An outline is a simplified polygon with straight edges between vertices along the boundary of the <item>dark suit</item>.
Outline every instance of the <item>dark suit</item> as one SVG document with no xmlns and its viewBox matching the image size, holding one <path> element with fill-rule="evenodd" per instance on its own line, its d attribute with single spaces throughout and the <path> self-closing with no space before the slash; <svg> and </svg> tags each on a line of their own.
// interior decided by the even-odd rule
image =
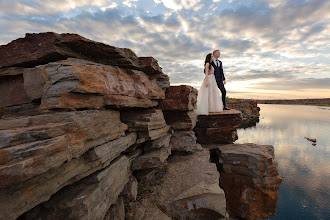
<svg viewBox="0 0 330 220">
<path fill-rule="evenodd" d="M 226 90 L 224 86 L 223 82 L 225 79 L 225 77 L 223 71 L 222 63 L 219 59 L 220 63 L 220 65 L 218 66 L 213 62 L 210 64 L 212 65 L 214 69 L 214 73 L 218 88 L 219 88 L 222 94 L 222 101 L 225 108 L 226 105 L 226 99 L 225 101 L 226 95 Z"/>
</svg>

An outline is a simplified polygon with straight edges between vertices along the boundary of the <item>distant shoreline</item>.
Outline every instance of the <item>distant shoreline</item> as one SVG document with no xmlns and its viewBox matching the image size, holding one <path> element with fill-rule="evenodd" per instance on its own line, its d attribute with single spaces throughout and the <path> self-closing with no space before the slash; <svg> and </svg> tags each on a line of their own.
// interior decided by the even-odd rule
<svg viewBox="0 0 330 220">
<path fill-rule="evenodd" d="M 226 99 L 230 102 L 241 101 L 255 101 L 259 104 L 281 104 L 300 105 L 305 105 L 324 106 L 330 106 L 330 98 L 312 99 L 273 99 L 265 100 L 247 99 L 230 98 Z"/>
</svg>

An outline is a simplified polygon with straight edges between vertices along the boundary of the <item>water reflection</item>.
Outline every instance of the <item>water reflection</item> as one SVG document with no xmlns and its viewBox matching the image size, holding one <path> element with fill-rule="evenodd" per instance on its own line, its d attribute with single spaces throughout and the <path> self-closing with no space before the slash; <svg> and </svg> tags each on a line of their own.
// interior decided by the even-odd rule
<svg viewBox="0 0 330 220">
<path fill-rule="evenodd" d="M 330 107 L 305 106 L 297 105 L 275 105 L 259 104 L 261 109 L 260 114 L 260 122 L 254 127 L 238 130 L 238 140 L 234 143 L 245 143 L 270 144 L 274 146 L 275 150 L 275 159 L 278 163 L 279 172 L 283 177 L 283 181 L 280 187 L 278 200 L 276 217 L 271 217 L 271 219 L 330 219 L 330 207 L 329 203 L 330 193 Z M 313 142 L 308 141 L 303 137 L 317 138 L 316 146 L 311 145 Z"/>
</svg>

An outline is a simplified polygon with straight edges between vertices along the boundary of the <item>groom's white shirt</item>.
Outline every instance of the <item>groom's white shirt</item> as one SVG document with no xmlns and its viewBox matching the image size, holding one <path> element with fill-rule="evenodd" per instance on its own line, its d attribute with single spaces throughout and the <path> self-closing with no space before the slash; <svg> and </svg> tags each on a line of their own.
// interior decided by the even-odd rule
<svg viewBox="0 0 330 220">
<path fill-rule="evenodd" d="M 214 60 L 216 61 L 216 66 L 219 67 L 219 60 L 218 59 Z"/>
</svg>

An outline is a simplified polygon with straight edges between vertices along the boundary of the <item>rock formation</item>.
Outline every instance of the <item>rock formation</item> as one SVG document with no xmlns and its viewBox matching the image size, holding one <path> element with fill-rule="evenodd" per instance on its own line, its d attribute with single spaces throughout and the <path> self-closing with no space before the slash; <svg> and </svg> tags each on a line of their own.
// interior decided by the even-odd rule
<svg viewBox="0 0 330 220">
<path fill-rule="evenodd" d="M 171 150 L 176 151 L 182 151 L 191 152 L 202 147 L 198 144 L 196 144 L 196 139 L 197 139 L 193 130 L 196 124 L 197 116 L 194 111 L 196 107 L 197 96 L 198 90 L 190 86 L 183 86 L 172 86 L 167 90 L 165 99 L 161 100 L 159 103 L 159 107 L 163 110 L 165 119 L 167 124 L 169 124 L 174 132 L 171 137 L 170 144 Z"/>
<path fill-rule="evenodd" d="M 226 144 L 232 143 L 238 139 L 237 133 L 237 129 L 240 125 L 242 121 L 242 114 L 240 111 L 233 109 L 227 110 L 216 114 L 202 115 L 198 115 L 198 120 L 194 130 L 196 134 L 198 142 L 204 144 L 209 144 L 213 143 Z"/>
<path fill-rule="evenodd" d="M 233 143 L 237 138 L 237 129 L 242 119 L 240 111 L 234 110 L 206 116 L 194 116 L 198 91 L 190 86 L 170 86 L 169 78 L 164 72 L 153 57 L 138 57 L 129 49 L 115 47 L 89 40 L 76 34 L 41 33 L 28 35 L 0 47 L 0 91 L 2 95 L 0 102 L 0 219 L 180 219 L 224 219 L 227 212 L 239 216 L 233 205 L 241 205 L 245 208 L 265 208 L 257 202 L 252 206 L 233 202 L 230 194 L 227 190 L 227 175 L 238 175 L 237 173 L 223 172 L 219 169 L 219 162 L 214 162 L 214 156 L 210 155 L 209 149 L 221 149 L 220 143 Z M 259 179 L 249 175 L 249 183 L 259 197 L 264 196 L 265 185 L 269 186 L 265 195 L 272 205 L 276 204 L 276 196 L 272 201 L 269 197 L 272 187 L 275 196 L 276 187 L 272 181 L 277 178 L 264 171 L 267 178 L 259 183 Z M 259 168 L 252 164 L 248 164 L 247 172 L 260 174 Z M 255 156 L 253 163 L 266 163 L 263 156 Z M 263 166 L 271 169 L 271 162 Z M 251 154 L 257 150 L 253 148 Z"/>
<path fill-rule="evenodd" d="M 220 181 L 221 188 L 224 189 L 226 195 L 227 211 L 233 216 L 245 219 L 264 219 L 270 216 L 275 216 L 276 206 L 278 198 L 278 190 L 283 178 L 279 174 L 277 168 L 277 164 L 274 159 L 274 150 L 273 146 L 269 145 L 243 144 L 233 144 L 231 145 L 223 145 L 213 150 L 213 156 L 221 174 Z"/>
<path fill-rule="evenodd" d="M 251 127 L 256 125 L 256 123 L 260 121 L 259 120 L 260 112 L 259 114 L 260 109 L 257 104 L 257 101 L 253 100 L 233 100 L 229 99 L 228 104 L 227 102 L 228 107 L 234 109 L 238 110 L 242 112 L 242 118 L 243 116 L 242 122 L 240 127 L 243 128 Z"/>
</svg>

